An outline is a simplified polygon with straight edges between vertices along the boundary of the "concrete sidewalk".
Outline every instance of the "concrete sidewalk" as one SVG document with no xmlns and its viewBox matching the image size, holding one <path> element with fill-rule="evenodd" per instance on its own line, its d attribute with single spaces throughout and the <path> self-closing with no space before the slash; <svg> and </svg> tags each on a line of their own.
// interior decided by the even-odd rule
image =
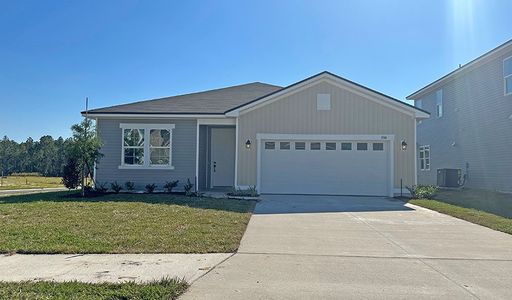
<svg viewBox="0 0 512 300">
<path fill-rule="evenodd" d="M 0 197 L 3 196 L 17 195 L 30 194 L 46 192 L 68 191 L 68 189 L 63 187 L 59 188 L 40 188 L 26 189 L 6 190 L 0 190 Z"/>
<path fill-rule="evenodd" d="M 212 268 L 232 255 L 231 253 L 218 253 L 214 254 L 97 254 L 75 255 L 71 254 L 65 255 L 61 254 L 49 255 L 28 255 L 20 254 L 0 256 L 0 281 L 50 280 L 59 281 L 67 281 L 76 280 L 86 282 L 117 282 L 130 281 L 143 282 L 153 280 L 158 280 L 164 277 L 175 277 L 192 282 L 206 273 Z"/>
</svg>

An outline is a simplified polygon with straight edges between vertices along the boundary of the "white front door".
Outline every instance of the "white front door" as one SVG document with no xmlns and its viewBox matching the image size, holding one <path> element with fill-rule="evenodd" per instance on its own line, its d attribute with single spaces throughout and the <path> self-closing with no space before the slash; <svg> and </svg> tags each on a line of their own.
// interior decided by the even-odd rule
<svg viewBox="0 0 512 300">
<path fill-rule="evenodd" d="M 211 182 L 211 187 L 230 187 L 234 186 L 235 160 L 235 128 L 211 128 L 211 158 L 210 162 Z"/>
<path fill-rule="evenodd" d="M 261 184 L 260 188 L 262 193 L 293 194 L 319 194 L 342 195 L 362 195 L 385 196 L 389 195 L 390 177 L 390 141 L 370 141 L 366 140 L 354 141 L 347 141 L 339 140 L 335 141 L 273 140 L 263 140 L 261 152 Z"/>
</svg>

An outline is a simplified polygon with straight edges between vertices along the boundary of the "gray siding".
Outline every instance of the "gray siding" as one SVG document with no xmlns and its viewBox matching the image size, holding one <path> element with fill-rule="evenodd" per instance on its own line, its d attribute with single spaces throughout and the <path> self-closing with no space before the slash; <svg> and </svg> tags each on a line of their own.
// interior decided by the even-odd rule
<svg viewBox="0 0 512 300">
<path fill-rule="evenodd" d="M 468 168 L 468 177 L 467 186 L 477 188 L 506 191 L 512 191 L 512 95 L 504 96 L 503 65 L 503 59 L 512 55 L 510 51 L 462 75 L 442 86 L 444 115 L 438 119 L 435 113 L 435 92 L 421 98 L 424 109 L 432 113 L 431 118 L 422 122 L 417 128 L 417 136 L 418 145 L 431 145 L 431 171 L 420 171 L 418 162 L 418 183 L 423 184 L 436 184 L 436 173 L 438 168 L 460 168 L 465 172 L 467 162 Z"/>
<path fill-rule="evenodd" d="M 179 190 L 184 185 L 189 177 L 193 184 L 195 180 L 196 146 L 196 120 L 166 119 L 99 119 L 97 123 L 98 134 L 103 143 L 101 151 L 104 155 L 97 166 L 96 177 L 98 182 L 117 182 L 124 185 L 126 181 L 134 181 L 138 190 L 143 190 L 145 185 L 154 183 L 158 186 L 157 189 L 162 189 L 166 181 L 179 179 Z M 172 134 L 172 164 L 175 170 L 141 169 L 119 169 L 121 162 L 122 133 L 119 123 L 150 123 L 157 123 L 176 124 Z"/>
</svg>

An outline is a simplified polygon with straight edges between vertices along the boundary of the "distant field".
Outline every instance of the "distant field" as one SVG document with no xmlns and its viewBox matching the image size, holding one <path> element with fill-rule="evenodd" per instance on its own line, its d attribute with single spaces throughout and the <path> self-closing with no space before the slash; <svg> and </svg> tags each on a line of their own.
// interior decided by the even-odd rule
<svg viewBox="0 0 512 300">
<path fill-rule="evenodd" d="M 61 177 L 53 177 L 31 176 L 8 176 L 0 179 L 0 190 L 28 189 L 37 188 L 56 188 L 63 187 L 61 180 Z"/>
</svg>

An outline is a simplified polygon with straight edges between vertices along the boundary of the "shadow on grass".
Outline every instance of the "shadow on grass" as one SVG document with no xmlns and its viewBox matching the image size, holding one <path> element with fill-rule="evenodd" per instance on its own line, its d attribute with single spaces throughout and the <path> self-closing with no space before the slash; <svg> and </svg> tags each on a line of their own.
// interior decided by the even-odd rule
<svg viewBox="0 0 512 300">
<path fill-rule="evenodd" d="M 71 202 L 90 203 L 113 202 L 136 203 L 159 204 L 163 204 L 185 206 L 194 208 L 220 210 L 225 211 L 241 213 L 252 212 L 256 202 L 251 200 L 239 200 L 223 198 L 195 197 L 188 197 L 183 195 L 158 193 L 152 194 L 133 194 L 125 193 L 115 194 L 111 193 L 101 194 L 94 194 L 89 197 L 82 197 L 75 191 L 66 191 L 62 192 L 49 192 L 19 195 L 15 195 L 0 197 L 0 205 L 7 204 L 41 202 Z"/>
</svg>

